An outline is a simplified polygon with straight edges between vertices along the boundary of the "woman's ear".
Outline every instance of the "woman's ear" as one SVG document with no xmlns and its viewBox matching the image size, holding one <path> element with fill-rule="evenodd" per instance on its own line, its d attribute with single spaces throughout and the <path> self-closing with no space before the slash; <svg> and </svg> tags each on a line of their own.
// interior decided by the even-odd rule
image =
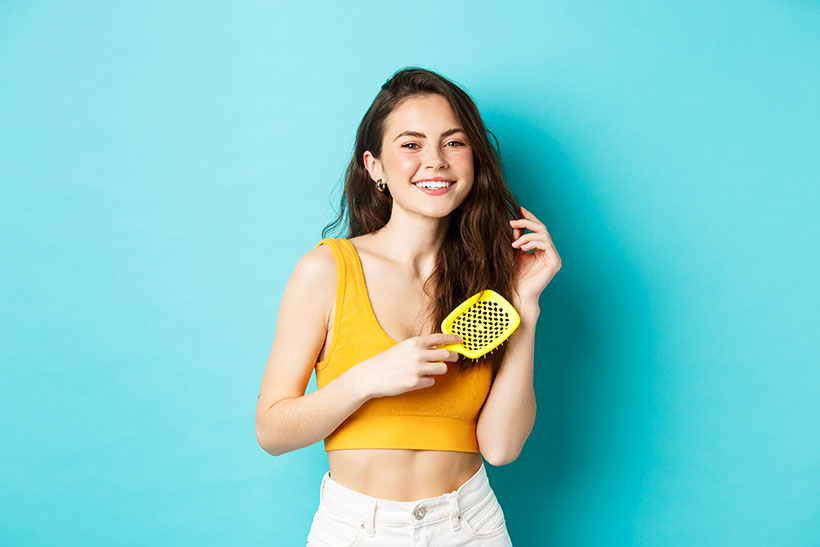
<svg viewBox="0 0 820 547">
<path fill-rule="evenodd" d="M 369 150 L 365 150 L 363 154 L 363 160 L 365 167 L 374 183 L 384 178 L 382 171 L 381 162 L 373 156 Z"/>
</svg>

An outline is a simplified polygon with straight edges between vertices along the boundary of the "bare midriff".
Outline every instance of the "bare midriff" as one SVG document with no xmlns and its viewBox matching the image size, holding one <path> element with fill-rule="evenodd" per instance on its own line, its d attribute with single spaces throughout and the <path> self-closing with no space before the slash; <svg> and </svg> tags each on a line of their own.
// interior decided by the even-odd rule
<svg viewBox="0 0 820 547">
<path fill-rule="evenodd" d="M 341 485 L 369 496 L 396 501 L 414 501 L 438 496 L 454 491 L 476 473 L 480 467 L 482 460 L 480 453 L 432 450 L 386 449 L 342 449 L 327 451 L 331 479 Z"/>
</svg>

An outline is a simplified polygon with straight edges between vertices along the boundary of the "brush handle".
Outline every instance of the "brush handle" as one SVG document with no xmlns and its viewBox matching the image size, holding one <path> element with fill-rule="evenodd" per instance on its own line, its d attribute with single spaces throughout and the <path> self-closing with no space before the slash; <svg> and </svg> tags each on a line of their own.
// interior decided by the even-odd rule
<svg viewBox="0 0 820 547">
<path fill-rule="evenodd" d="M 460 343 L 456 344 L 451 344 L 443 346 L 438 349 L 448 349 L 456 352 L 466 356 L 466 348 Z"/>
</svg>

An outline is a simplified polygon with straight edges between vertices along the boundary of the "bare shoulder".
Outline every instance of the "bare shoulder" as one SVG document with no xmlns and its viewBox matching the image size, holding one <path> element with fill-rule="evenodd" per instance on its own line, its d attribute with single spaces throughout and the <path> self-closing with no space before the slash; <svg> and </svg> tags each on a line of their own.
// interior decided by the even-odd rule
<svg viewBox="0 0 820 547">
<path fill-rule="evenodd" d="M 321 245 L 304 253 L 297 262 L 288 282 L 292 293 L 298 293 L 298 298 L 291 298 L 292 303 L 297 300 L 302 302 L 301 306 L 309 306 L 322 313 L 324 325 L 328 327 L 335 300 L 337 285 L 337 268 L 336 259 L 332 250 L 328 245 Z"/>
<path fill-rule="evenodd" d="M 337 271 L 336 260 L 332 250 L 328 245 L 321 245 L 306 252 L 297 262 L 293 275 L 298 277 L 304 281 L 317 284 L 317 289 L 320 282 L 324 288 L 327 283 L 331 283 L 335 289 Z"/>
<path fill-rule="evenodd" d="M 265 409 L 275 402 L 287 397 L 297 397 L 303 395 L 318 355 L 325 341 L 331 310 L 335 302 L 337 271 L 332 250 L 325 244 L 305 252 L 297 262 L 284 290 L 279 306 L 273 343 L 263 375 L 258 408 Z"/>
</svg>

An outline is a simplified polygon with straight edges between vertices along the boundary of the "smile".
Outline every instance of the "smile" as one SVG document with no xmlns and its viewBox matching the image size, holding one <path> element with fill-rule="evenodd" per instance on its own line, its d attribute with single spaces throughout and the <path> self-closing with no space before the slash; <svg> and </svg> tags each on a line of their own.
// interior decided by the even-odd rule
<svg viewBox="0 0 820 547">
<path fill-rule="evenodd" d="M 418 183 L 414 183 L 414 186 L 426 194 L 431 195 L 441 195 L 447 193 L 454 182 L 440 181 L 423 181 Z"/>
</svg>

